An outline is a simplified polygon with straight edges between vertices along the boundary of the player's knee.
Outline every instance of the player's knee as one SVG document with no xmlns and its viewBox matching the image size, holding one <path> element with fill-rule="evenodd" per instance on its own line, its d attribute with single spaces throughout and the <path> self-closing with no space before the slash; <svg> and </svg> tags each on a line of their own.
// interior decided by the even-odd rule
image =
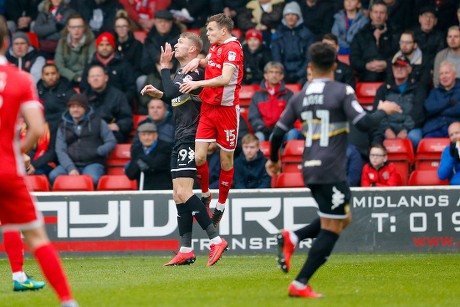
<svg viewBox="0 0 460 307">
<path fill-rule="evenodd" d="M 197 155 L 199 154 L 195 155 L 195 162 L 197 166 L 200 166 L 204 164 L 207 160 L 207 156 Z"/>
</svg>

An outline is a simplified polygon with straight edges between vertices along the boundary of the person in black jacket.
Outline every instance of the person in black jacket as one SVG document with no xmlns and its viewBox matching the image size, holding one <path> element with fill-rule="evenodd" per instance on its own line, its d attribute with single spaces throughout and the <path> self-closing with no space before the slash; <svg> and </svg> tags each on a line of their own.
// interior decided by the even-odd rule
<svg viewBox="0 0 460 307">
<path fill-rule="evenodd" d="M 334 80 L 340 82 L 345 83 L 355 88 L 356 84 L 352 69 L 349 65 L 342 62 L 336 59 L 336 68 L 334 72 Z M 339 51 L 338 39 L 333 33 L 328 33 L 323 36 L 322 42 L 331 45 L 335 50 Z"/>
<path fill-rule="evenodd" d="M 129 179 L 136 180 L 140 190 L 167 190 L 172 189 L 172 180 L 170 170 L 170 161 L 172 149 L 171 144 L 159 140 L 156 126 L 152 123 L 146 122 L 138 127 L 137 131 L 140 142 L 134 143 L 131 147 L 131 159 L 125 168 L 125 172 Z"/>
<path fill-rule="evenodd" d="M 246 42 L 243 46 L 243 50 L 244 60 L 243 64 L 244 70 L 244 75 L 243 79 L 242 84 L 259 84 L 263 80 L 264 68 L 267 63 L 271 61 L 272 57 L 271 51 L 263 42 L 262 33 L 255 29 L 251 29 L 246 32 L 245 38 Z"/>
<path fill-rule="evenodd" d="M 112 30 L 117 10 L 123 9 L 123 6 L 116 0 L 71 0 L 71 6 L 86 20 L 90 27 L 95 37 L 104 32 Z"/>
</svg>

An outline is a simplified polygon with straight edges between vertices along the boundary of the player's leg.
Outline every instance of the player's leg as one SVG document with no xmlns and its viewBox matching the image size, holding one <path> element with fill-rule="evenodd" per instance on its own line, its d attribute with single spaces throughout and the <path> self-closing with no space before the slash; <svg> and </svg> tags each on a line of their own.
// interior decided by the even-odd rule
<svg viewBox="0 0 460 307">
<path fill-rule="evenodd" d="M 202 192 L 202 196 L 201 200 L 209 212 L 209 208 L 212 197 L 211 193 L 209 189 L 209 169 L 207 161 L 207 154 L 208 148 L 210 143 L 205 141 L 197 141 L 195 144 L 195 153 L 196 173 L 196 177 L 199 184 Z"/>
<path fill-rule="evenodd" d="M 307 260 L 293 283 L 289 287 L 289 295 L 311 298 L 322 296 L 314 292 L 308 284 L 309 280 L 318 269 L 326 262 L 332 251 L 343 229 L 347 219 L 351 218 L 351 215 L 348 215 L 349 207 L 348 203 L 351 196 L 348 185 L 345 183 L 318 185 L 313 185 L 309 186 L 313 196 L 317 202 L 319 207 L 319 214 L 321 218 L 321 229 L 309 252 Z M 334 199 L 334 203 L 330 202 Z"/>
<path fill-rule="evenodd" d="M 24 258 L 24 254 L 23 243 L 20 232 L 16 230 L 13 230 L 4 232 L 3 236 L 3 240 L 5 251 L 8 257 L 9 262 L 12 270 L 13 286 L 13 290 L 16 291 L 37 290 L 43 288 L 45 285 L 45 283 L 41 281 L 34 281 L 31 277 L 27 276 L 23 270 Z"/>
</svg>

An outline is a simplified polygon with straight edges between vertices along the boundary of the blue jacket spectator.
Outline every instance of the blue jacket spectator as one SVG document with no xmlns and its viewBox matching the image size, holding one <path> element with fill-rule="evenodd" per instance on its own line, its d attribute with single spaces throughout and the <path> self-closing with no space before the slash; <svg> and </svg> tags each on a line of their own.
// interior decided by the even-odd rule
<svg viewBox="0 0 460 307">
<path fill-rule="evenodd" d="M 448 137 L 447 131 L 449 126 L 452 122 L 460 120 L 460 79 L 456 79 L 456 74 L 454 66 L 449 62 L 442 62 L 440 68 L 440 75 L 444 75 L 440 79 L 441 84 L 437 88 L 433 88 L 425 101 L 424 105 L 426 112 L 427 119 L 423 127 L 423 131 L 424 137 Z"/>
<path fill-rule="evenodd" d="M 339 54 L 350 54 L 350 46 L 352 41 L 355 36 L 369 21 L 368 17 L 363 14 L 361 10 L 358 11 L 353 19 L 348 18 L 346 11 L 342 10 L 334 15 L 334 23 L 332 28 L 331 33 L 337 36 L 340 49 L 339 50 Z"/>
<path fill-rule="evenodd" d="M 299 5 L 295 2 L 291 2 L 285 5 L 283 12 L 282 26 L 281 24 L 277 30 L 276 38 L 272 43 L 272 50 L 273 60 L 283 64 L 285 71 L 285 77 L 284 81 L 287 83 L 300 83 L 305 79 L 306 69 L 308 62 L 308 48 L 314 41 L 313 33 L 305 26 Z"/>
<path fill-rule="evenodd" d="M 460 185 L 460 160 L 459 156 L 460 144 L 460 122 L 453 122 L 448 129 L 451 144 L 445 148 L 442 154 L 440 164 L 438 170 L 438 175 L 439 179 L 444 180 L 448 179 L 450 185 Z"/>
<path fill-rule="evenodd" d="M 358 149 L 354 145 L 350 144 L 347 147 L 346 155 L 347 157 L 347 181 L 350 187 L 355 187 L 360 186 L 361 180 L 362 171 L 364 164 L 364 162 Z"/>
</svg>

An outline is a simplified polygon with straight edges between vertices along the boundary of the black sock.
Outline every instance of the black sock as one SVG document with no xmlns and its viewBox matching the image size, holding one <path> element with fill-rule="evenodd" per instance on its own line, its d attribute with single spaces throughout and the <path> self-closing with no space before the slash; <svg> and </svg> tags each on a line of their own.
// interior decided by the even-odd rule
<svg viewBox="0 0 460 307">
<path fill-rule="evenodd" d="M 191 213 L 195 218 L 200 225 L 203 230 L 207 230 L 206 229 L 212 222 L 204 205 L 199 198 L 195 195 L 194 195 L 188 199 L 185 204 L 187 205 Z"/>
<path fill-rule="evenodd" d="M 181 237 L 181 246 L 187 247 L 191 247 L 191 243 L 193 224 L 193 218 L 191 214 L 191 210 L 187 204 L 176 204 L 176 206 L 178 214 L 177 219 L 178 223 L 179 233 Z"/>
<path fill-rule="evenodd" d="M 335 233 L 327 230 L 321 229 L 309 252 L 307 260 L 296 278 L 296 280 L 304 284 L 308 284 L 308 282 L 313 275 L 327 260 L 333 249 L 335 244 L 339 237 L 340 236 Z"/>
<path fill-rule="evenodd" d="M 320 232 L 321 228 L 320 218 L 319 217 L 314 220 L 308 225 L 302 228 L 295 231 L 294 230 L 294 234 L 298 237 L 299 241 L 299 242 L 307 238 L 316 238 Z"/>
</svg>

